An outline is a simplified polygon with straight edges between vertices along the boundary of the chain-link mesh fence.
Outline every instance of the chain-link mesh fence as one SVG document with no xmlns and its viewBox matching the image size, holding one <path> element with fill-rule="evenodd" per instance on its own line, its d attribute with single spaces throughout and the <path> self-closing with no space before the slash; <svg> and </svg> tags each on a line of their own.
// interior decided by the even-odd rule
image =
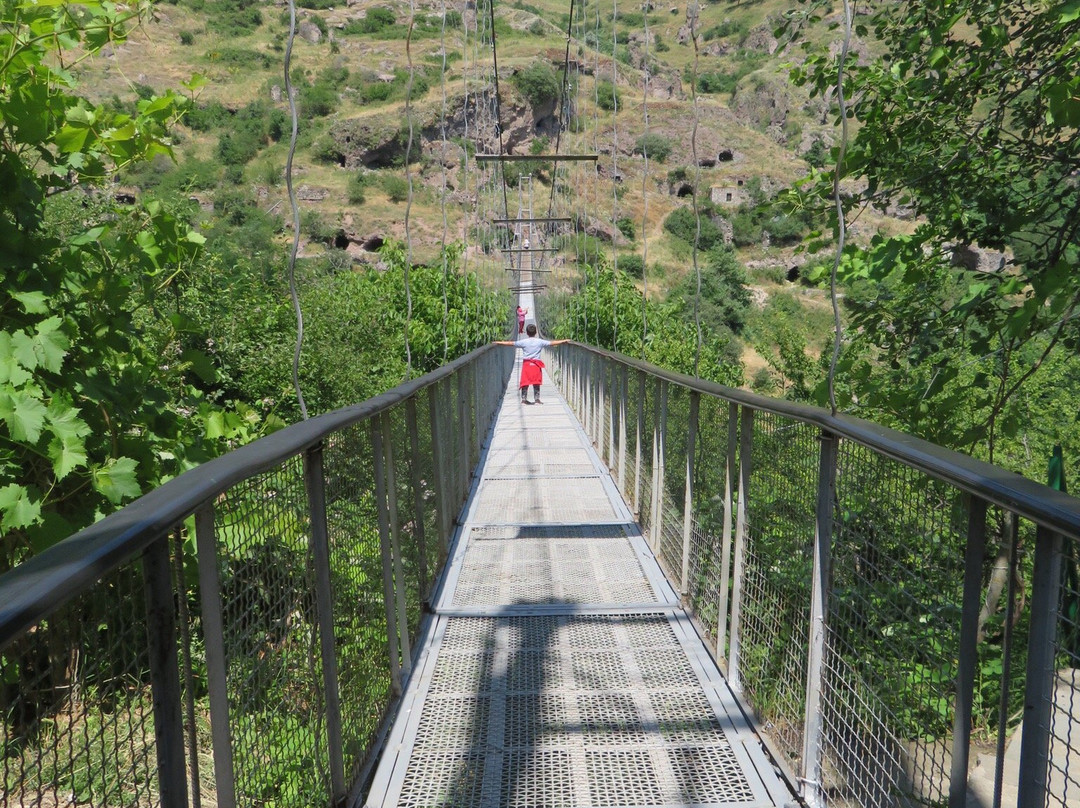
<svg viewBox="0 0 1080 808">
<path fill-rule="evenodd" d="M 1073 807 L 1080 803 L 1080 521 L 1077 503 L 1005 472 L 871 426 L 833 419 L 820 411 L 767 400 L 666 374 L 637 361 L 572 346 L 558 352 L 568 400 L 586 419 L 588 377 L 598 361 L 608 366 L 605 379 L 629 378 L 608 388 L 628 415 L 628 464 L 622 488 L 671 583 L 678 588 L 687 569 L 685 601 L 740 692 L 781 768 L 803 795 L 825 805 L 896 806 L 944 804 L 964 793 L 985 807 L 1017 803 Z M 688 556 L 683 544 L 686 454 L 694 451 L 693 509 Z M 814 623 L 815 547 L 823 554 L 821 613 Z M 696 442 L 689 446 L 689 391 L 701 392 Z M 1061 536 L 1046 524 L 1068 524 Z"/>
<path fill-rule="evenodd" d="M 151 680 L 141 562 L 134 560 L 107 574 L 95 588 L 73 599 L 3 649 L 0 664 L 0 710 L 4 719 L 0 737 L 0 805 L 156 806 L 159 802 Z"/>
<path fill-rule="evenodd" d="M 489 347 L 359 408 L 306 422 L 217 460 L 170 483 L 0 578 L 0 683 L 2 806 L 211 806 L 224 802 L 297 808 L 343 801 L 363 771 L 409 666 L 425 610 L 447 554 L 449 534 L 510 372 L 512 353 Z"/>
</svg>

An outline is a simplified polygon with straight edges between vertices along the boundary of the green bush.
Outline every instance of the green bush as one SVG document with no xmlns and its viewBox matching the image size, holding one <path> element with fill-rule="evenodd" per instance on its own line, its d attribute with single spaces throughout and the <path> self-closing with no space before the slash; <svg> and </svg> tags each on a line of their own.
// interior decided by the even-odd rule
<svg viewBox="0 0 1080 808">
<path fill-rule="evenodd" d="M 339 103 L 338 93 L 331 85 L 320 82 L 315 84 L 302 87 L 299 94 L 299 105 L 301 113 L 305 118 L 314 117 L 324 117 L 331 114 L 336 110 Z"/>
<path fill-rule="evenodd" d="M 618 89 L 611 81 L 604 79 L 597 82 L 597 103 L 602 110 L 609 111 L 623 108 L 621 92 Z"/>
<path fill-rule="evenodd" d="M 387 174 L 382 177 L 381 182 L 383 189 L 391 202 L 398 203 L 404 202 L 408 199 L 409 185 L 406 179 L 396 174 Z"/>
<path fill-rule="evenodd" d="M 349 203 L 358 205 L 363 204 L 366 200 L 366 190 L 368 183 L 366 174 L 362 172 L 356 172 L 350 178 L 348 182 L 346 192 Z"/>
<path fill-rule="evenodd" d="M 351 21 L 344 27 L 344 34 L 378 34 L 397 23 L 395 12 L 389 8 L 381 6 L 376 6 L 368 10 L 364 18 Z"/>
<path fill-rule="evenodd" d="M 695 238 L 698 238 L 698 250 L 707 251 L 723 243 L 723 238 L 721 232 L 712 219 L 705 215 L 695 217 L 694 212 L 688 207 L 680 207 L 673 211 L 665 220 L 663 226 L 668 232 L 690 245 L 694 244 Z M 698 233 L 698 222 L 700 218 L 700 233 Z"/>
<path fill-rule="evenodd" d="M 645 264 L 642 256 L 632 253 L 618 256 L 617 268 L 621 271 L 632 277 L 640 279 L 644 276 Z"/>
<path fill-rule="evenodd" d="M 315 140 L 311 147 L 310 152 L 312 156 L 316 161 L 324 163 L 344 165 L 345 161 L 345 156 L 341 151 L 336 141 L 328 135 L 322 135 Z"/>
<path fill-rule="evenodd" d="M 185 30 L 179 33 L 179 40 L 181 45 L 189 46 L 195 43 L 194 35 L 191 31 Z"/>
<path fill-rule="evenodd" d="M 670 140 L 666 136 L 651 132 L 638 137 L 632 153 L 645 155 L 650 159 L 663 163 L 672 152 L 673 146 Z"/>
<path fill-rule="evenodd" d="M 535 62 L 528 67 L 518 71 L 512 78 L 512 83 L 534 108 L 556 102 L 560 93 L 560 84 L 557 72 L 548 64 L 541 62 Z"/>
<path fill-rule="evenodd" d="M 636 225 L 634 221 L 628 217 L 621 217 L 616 222 L 616 226 L 623 235 L 627 238 L 633 240 L 636 238 Z"/>
</svg>

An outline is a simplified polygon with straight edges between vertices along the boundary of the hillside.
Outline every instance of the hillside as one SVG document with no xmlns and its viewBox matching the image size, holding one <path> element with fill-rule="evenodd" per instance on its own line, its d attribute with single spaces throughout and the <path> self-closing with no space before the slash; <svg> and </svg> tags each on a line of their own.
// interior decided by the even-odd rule
<svg viewBox="0 0 1080 808">
<path fill-rule="evenodd" d="M 770 211 L 774 234 L 740 213 L 740 205 L 767 201 L 806 173 L 836 137 L 823 105 L 789 84 L 786 72 L 799 51 L 789 50 L 772 34 L 789 4 L 770 1 L 705 4 L 694 24 L 700 46 L 696 64 L 686 3 L 617 13 L 595 2 L 579 6 L 569 55 L 577 125 L 565 133 L 559 150 L 600 153 L 597 175 L 568 179 L 584 231 L 624 256 L 648 254 L 644 271 L 650 297 L 665 296 L 677 288 L 692 264 L 686 244 L 663 227 L 669 213 L 691 205 L 695 188 L 700 209 L 736 247 L 759 311 L 777 293 L 794 293 L 808 311 L 807 339 L 812 354 L 827 337 L 826 301 L 821 291 L 796 282 L 807 255 L 795 252 L 805 228 L 778 208 Z M 412 40 L 407 39 L 410 5 L 392 0 L 365 0 L 340 7 L 300 8 L 292 62 L 300 115 L 298 148 L 293 171 L 303 222 L 302 256 L 328 255 L 336 265 L 377 263 L 376 252 L 387 238 L 408 239 L 417 261 L 433 258 L 444 237 L 483 243 L 484 192 L 464 169 L 467 142 L 478 83 L 491 82 L 491 46 L 476 42 L 488 19 L 471 4 L 415 3 Z M 199 203 L 208 226 L 223 219 L 242 227 L 288 213 L 283 174 L 288 145 L 288 106 L 283 93 L 283 61 L 289 21 L 287 5 L 259 6 L 240 0 L 177 0 L 157 6 L 154 16 L 126 45 L 83 67 L 83 82 L 100 98 L 124 103 L 141 92 L 177 88 L 194 73 L 206 77 L 195 97 L 197 109 L 177 131 L 175 166 L 164 160 L 123 179 L 136 192 L 178 191 Z M 514 74 L 536 65 L 563 68 L 567 4 L 541 1 L 494 8 L 500 79 L 500 125 L 507 152 L 551 149 L 554 105 L 532 105 L 514 84 Z M 646 135 L 667 145 L 670 154 L 647 165 L 637 146 Z M 412 76 L 413 147 L 406 178 L 406 98 Z M 856 238 L 904 224 L 868 218 L 854 228 Z M 577 273 L 572 260 L 556 261 L 556 281 L 568 287 Z M 541 175 L 533 186 L 538 210 L 549 196 Z M 751 370 L 763 364 L 751 349 L 743 356 Z M 813 34 L 823 39 L 834 35 L 822 24 Z M 274 227 L 278 241 L 286 239 L 280 219 Z M 692 81 L 697 73 L 696 116 Z M 646 97 L 644 65 L 650 66 Z M 498 283 L 497 267 L 486 276 Z"/>
</svg>

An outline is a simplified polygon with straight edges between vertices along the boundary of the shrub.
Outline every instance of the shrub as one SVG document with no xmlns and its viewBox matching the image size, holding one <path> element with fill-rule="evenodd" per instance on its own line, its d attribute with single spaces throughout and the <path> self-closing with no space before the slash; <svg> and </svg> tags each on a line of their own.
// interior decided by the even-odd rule
<svg viewBox="0 0 1080 808">
<path fill-rule="evenodd" d="M 336 141 L 328 135 L 323 135 L 314 142 L 311 147 L 311 154 L 314 159 L 320 162 L 344 165 L 345 161 L 345 156 L 341 151 Z"/>
<path fill-rule="evenodd" d="M 632 153 L 644 155 L 661 163 L 665 161 L 672 151 L 672 143 L 666 136 L 651 132 L 638 137 Z"/>
<path fill-rule="evenodd" d="M 528 67 L 518 71 L 512 78 L 512 83 L 534 108 L 556 102 L 560 92 L 560 84 L 558 76 L 554 69 L 548 64 L 540 62 L 536 62 Z"/>
<path fill-rule="evenodd" d="M 338 227 L 329 223 L 318 211 L 309 209 L 301 212 L 301 229 L 311 240 L 326 244 L 332 244 L 338 232 Z"/>
<path fill-rule="evenodd" d="M 374 34 L 380 32 L 384 29 L 395 25 L 397 21 L 394 11 L 386 7 L 378 6 L 369 9 L 364 18 L 348 23 L 345 28 L 345 33 Z"/>
<path fill-rule="evenodd" d="M 302 88 L 299 94 L 300 110 L 305 117 L 323 117 L 329 115 L 335 111 L 339 102 L 338 94 L 331 85 L 320 82 Z"/>
<path fill-rule="evenodd" d="M 689 207 L 680 207 L 675 210 L 665 219 L 663 227 L 670 233 L 688 244 L 693 245 L 696 237 L 698 241 L 698 250 L 707 251 L 723 243 L 723 237 L 715 223 L 708 216 L 695 217 L 694 213 Z M 698 222 L 700 218 L 700 233 L 698 233 Z"/>
<path fill-rule="evenodd" d="M 623 272 L 632 277 L 640 279 L 644 276 L 645 264 L 642 256 L 631 253 L 618 256 L 618 269 Z"/>
<path fill-rule="evenodd" d="M 398 203 L 406 201 L 408 197 L 408 182 L 405 178 L 395 174 L 387 174 L 382 179 L 382 186 L 388 197 L 391 202 Z"/>
<path fill-rule="evenodd" d="M 636 238 L 636 226 L 634 221 L 628 217 L 621 217 L 616 222 L 616 226 L 621 233 L 627 238 L 633 240 Z"/>
<path fill-rule="evenodd" d="M 255 157 L 262 145 L 258 137 L 250 131 L 240 130 L 223 132 L 219 138 L 217 153 L 220 160 L 227 166 L 245 164 Z"/>
<path fill-rule="evenodd" d="M 194 35 L 191 31 L 185 30 L 179 33 L 179 40 L 181 45 L 188 46 L 194 44 Z"/>
<path fill-rule="evenodd" d="M 350 177 L 348 182 L 346 192 L 349 203 L 358 205 L 363 204 L 366 200 L 366 190 L 368 183 L 366 174 L 362 172 L 357 172 Z"/>
<path fill-rule="evenodd" d="M 597 87 L 597 103 L 602 110 L 611 111 L 622 108 L 622 97 L 620 92 L 616 86 L 610 81 L 605 79 L 598 82 Z"/>
</svg>

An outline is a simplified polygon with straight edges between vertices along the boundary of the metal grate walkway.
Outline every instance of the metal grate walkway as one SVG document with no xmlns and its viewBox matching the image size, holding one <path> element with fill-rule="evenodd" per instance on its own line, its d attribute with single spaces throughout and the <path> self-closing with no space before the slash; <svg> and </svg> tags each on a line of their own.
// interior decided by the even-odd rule
<svg viewBox="0 0 1080 808">
<path fill-rule="evenodd" d="M 774 806 L 792 801 L 791 792 L 781 783 L 650 552 L 618 490 L 554 386 L 544 381 L 541 406 L 519 404 L 515 371 L 484 457 L 435 609 L 437 616 L 413 674 L 366 804 L 415 808 L 585 808 L 649 806 Z"/>
</svg>

